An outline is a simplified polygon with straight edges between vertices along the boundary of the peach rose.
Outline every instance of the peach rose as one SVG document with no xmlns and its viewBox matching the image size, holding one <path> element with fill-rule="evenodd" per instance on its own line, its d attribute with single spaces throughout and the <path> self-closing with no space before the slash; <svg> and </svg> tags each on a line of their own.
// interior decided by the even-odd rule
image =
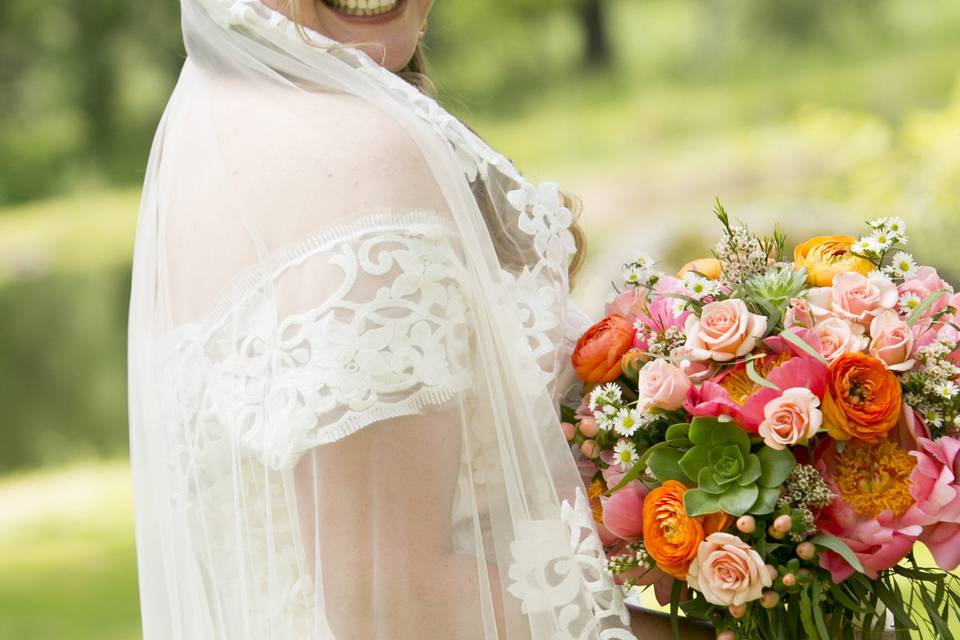
<svg viewBox="0 0 960 640">
<path fill-rule="evenodd" d="M 845 353 L 850 352 L 861 352 L 867 347 L 869 339 L 864 335 L 865 331 L 862 325 L 852 323 L 839 317 L 831 316 L 815 325 L 812 330 L 820 339 L 820 354 L 827 362 L 832 362 Z"/>
<path fill-rule="evenodd" d="M 795 247 L 794 256 L 795 266 L 799 268 L 803 267 L 807 269 L 807 276 L 808 284 L 815 287 L 830 287 L 836 275 L 850 271 L 866 275 L 872 271 L 874 267 L 870 262 L 851 253 L 850 249 L 856 239 L 849 236 L 817 236 Z"/>
<path fill-rule="evenodd" d="M 845 272 L 835 276 L 832 287 L 813 289 L 807 292 L 807 299 L 815 306 L 830 310 L 839 317 L 868 326 L 873 317 L 885 309 L 893 309 L 899 298 L 896 286 L 886 277 L 880 274 L 875 274 L 868 277 L 856 272 Z"/>
<path fill-rule="evenodd" d="M 707 601 L 718 606 L 736 606 L 758 599 L 764 588 L 772 587 L 772 579 L 761 556 L 751 547 L 735 535 L 717 532 L 710 535 L 700 544 L 694 561 L 690 566 L 687 578 L 688 586 L 702 593 Z"/>
<path fill-rule="evenodd" d="M 691 358 L 697 360 L 712 359 L 719 362 L 726 362 L 750 353 L 754 348 L 758 339 L 763 336 L 767 328 L 767 319 L 762 316 L 750 313 L 743 301 L 738 299 L 731 299 L 709 303 L 704 306 L 700 317 L 693 315 L 687 318 L 685 329 L 687 340 L 685 346 Z"/>
<path fill-rule="evenodd" d="M 794 387 L 785 390 L 780 396 L 768 402 L 764 408 L 764 421 L 760 424 L 758 432 L 767 446 L 778 450 L 804 442 L 816 434 L 822 424 L 822 413 L 819 409 L 820 401 L 815 394 L 805 387 Z"/>
<path fill-rule="evenodd" d="M 871 356 L 858 353 L 848 353 L 841 356 L 830 365 L 826 391 L 822 405 L 825 427 L 833 438 L 840 440 L 855 438 L 870 443 L 881 442 L 897 423 L 901 412 L 902 394 L 900 383 L 894 374 L 887 369 L 885 363 Z"/>
<path fill-rule="evenodd" d="M 677 275 L 678 278 L 682 278 L 687 272 L 696 272 L 711 280 L 718 280 L 722 274 L 722 264 L 719 259 L 711 258 L 701 258 L 687 263 L 681 268 Z"/>
<path fill-rule="evenodd" d="M 622 374 L 621 361 L 622 357 L 631 347 L 636 329 L 631 322 L 619 314 L 611 314 L 587 330 L 577 343 L 571 359 L 578 378 L 587 384 L 597 384 L 609 382 L 618 378 Z"/>
<path fill-rule="evenodd" d="M 915 336 L 912 328 L 893 311 L 887 311 L 874 317 L 870 325 L 871 340 L 868 351 L 870 355 L 884 362 L 891 371 L 906 371 L 913 367 L 914 361 L 911 357 Z"/>
<path fill-rule="evenodd" d="M 665 360 L 658 359 L 650 362 L 643 366 L 639 373 L 638 389 L 639 393 L 639 404 L 645 408 L 655 407 L 666 410 L 673 410 L 678 409 L 684 404 L 691 382 L 685 373 L 678 367 Z"/>
</svg>

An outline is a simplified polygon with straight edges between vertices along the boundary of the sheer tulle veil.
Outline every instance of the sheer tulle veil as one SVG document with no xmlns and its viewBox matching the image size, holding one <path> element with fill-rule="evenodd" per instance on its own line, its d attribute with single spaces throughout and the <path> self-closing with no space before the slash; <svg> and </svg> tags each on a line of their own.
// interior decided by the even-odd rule
<svg viewBox="0 0 960 640">
<path fill-rule="evenodd" d="M 566 387 L 573 318 L 567 300 L 571 216 L 553 184 L 534 185 L 431 99 L 356 50 L 297 27 L 256 0 L 181 0 L 188 58 L 158 130 L 147 169 L 136 239 L 129 331 L 130 428 L 143 628 L 145 639 L 458 638 L 564 640 L 632 638 L 620 593 L 610 580 L 580 478 L 558 425 L 557 396 Z"/>
</svg>

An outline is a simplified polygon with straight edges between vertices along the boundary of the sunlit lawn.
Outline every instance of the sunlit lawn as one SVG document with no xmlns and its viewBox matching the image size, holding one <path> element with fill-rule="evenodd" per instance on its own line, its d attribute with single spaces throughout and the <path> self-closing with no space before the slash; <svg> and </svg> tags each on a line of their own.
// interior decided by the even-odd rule
<svg viewBox="0 0 960 640">
<path fill-rule="evenodd" d="M 130 640 L 140 637 L 129 466 L 123 461 L 108 463 L 85 463 L 58 470 L 17 474 L 0 481 L 0 637 L 12 640 Z"/>
</svg>

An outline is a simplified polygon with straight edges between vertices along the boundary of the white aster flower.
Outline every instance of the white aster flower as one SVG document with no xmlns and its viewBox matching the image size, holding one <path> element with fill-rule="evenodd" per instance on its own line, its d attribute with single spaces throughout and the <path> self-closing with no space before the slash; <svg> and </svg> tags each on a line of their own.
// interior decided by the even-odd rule
<svg viewBox="0 0 960 640">
<path fill-rule="evenodd" d="M 903 237 L 906 233 L 906 224 L 902 217 L 890 217 L 885 219 L 885 226 L 888 232 L 894 235 L 897 235 Z"/>
<path fill-rule="evenodd" d="M 881 217 L 867 222 L 870 227 L 875 229 L 884 227 L 888 224 L 889 218 L 885 217 Z"/>
<path fill-rule="evenodd" d="M 851 253 L 859 255 L 863 255 L 867 252 L 867 248 L 865 246 L 862 241 L 857 241 L 851 245 L 850 249 Z"/>
<path fill-rule="evenodd" d="M 674 318 L 679 318 L 686 310 L 686 306 L 687 302 L 680 298 L 674 298 L 672 301 L 671 308 Z"/>
<path fill-rule="evenodd" d="M 908 314 L 918 307 L 920 305 L 921 301 L 920 297 L 914 293 L 910 293 L 908 292 L 899 297 L 898 305 L 901 313 Z"/>
<path fill-rule="evenodd" d="M 623 266 L 622 275 L 626 284 L 638 286 L 649 278 L 646 270 L 634 264 L 629 264 Z"/>
<path fill-rule="evenodd" d="M 693 298 L 699 300 L 716 292 L 716 283 L 709 279 L 693 272 L 687 272 L 683 277 L 682 283 L 684 287 Z"/>
<path fill-rule="evenodd" d="M 890 247 L 887 243 L 889 240 L 888 236 L 883 233 L 879 232 L 866 237 L 860 238 L 860 242 L 863 246 L 865 250 L 864 253 L 880 253 Z"/>
<path fill-rule="evenodd" d="M 650 255 L 642 251 L 636 251 L 633 255 L 633 259 L 632 264 L 640 268 L 648 268 L 653 266 L 656 262 Z"/>
<path fill-rule="evenodd" d="M 643 412 L 635 408 L 624 408 L 619 411 L 614 419 L 614 430 L 622 436 L 629 437 L 633 435 L 640 427 L 643 423 Z"/>
<path fill-rule="evenodd" d="M 628 471 L 635 465 L 639 458 L 634 444 L 630 441 L 626 439 L 620 439 L 614 447 L 614 456 L 618 464 L 623 471 Z"/>
<path fill-rule="evenodd" d="M 956 396 L 958 392 L 958 388 L 957 384 L 951 381 L 947 381 L 937 385 L 934 389 L 937 395 L 945 399 L 951 399 Z"/>
<path fill-rule="evenodd" d="M 917 265 L 915 260 L 911 254 L 899 250 L 894 256 L 890 264 L 892 272 L 895 277 L 906 279 L 910 278 L 916 275 L 917 269 Z"/>
</svg>

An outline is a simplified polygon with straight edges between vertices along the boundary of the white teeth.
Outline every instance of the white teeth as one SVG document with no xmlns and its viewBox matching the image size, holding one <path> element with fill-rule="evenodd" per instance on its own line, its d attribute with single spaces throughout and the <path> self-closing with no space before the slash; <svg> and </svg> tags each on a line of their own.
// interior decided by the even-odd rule
<svg viewBox="0 0 960 640">
<path fill-rule="evenodd" d="M 326 4 L 332 6 L 349 15 L 366 16 L 377 15 L 386 13 L 396 8 L 401 0 L 325 0 Z"/>
</svg>

